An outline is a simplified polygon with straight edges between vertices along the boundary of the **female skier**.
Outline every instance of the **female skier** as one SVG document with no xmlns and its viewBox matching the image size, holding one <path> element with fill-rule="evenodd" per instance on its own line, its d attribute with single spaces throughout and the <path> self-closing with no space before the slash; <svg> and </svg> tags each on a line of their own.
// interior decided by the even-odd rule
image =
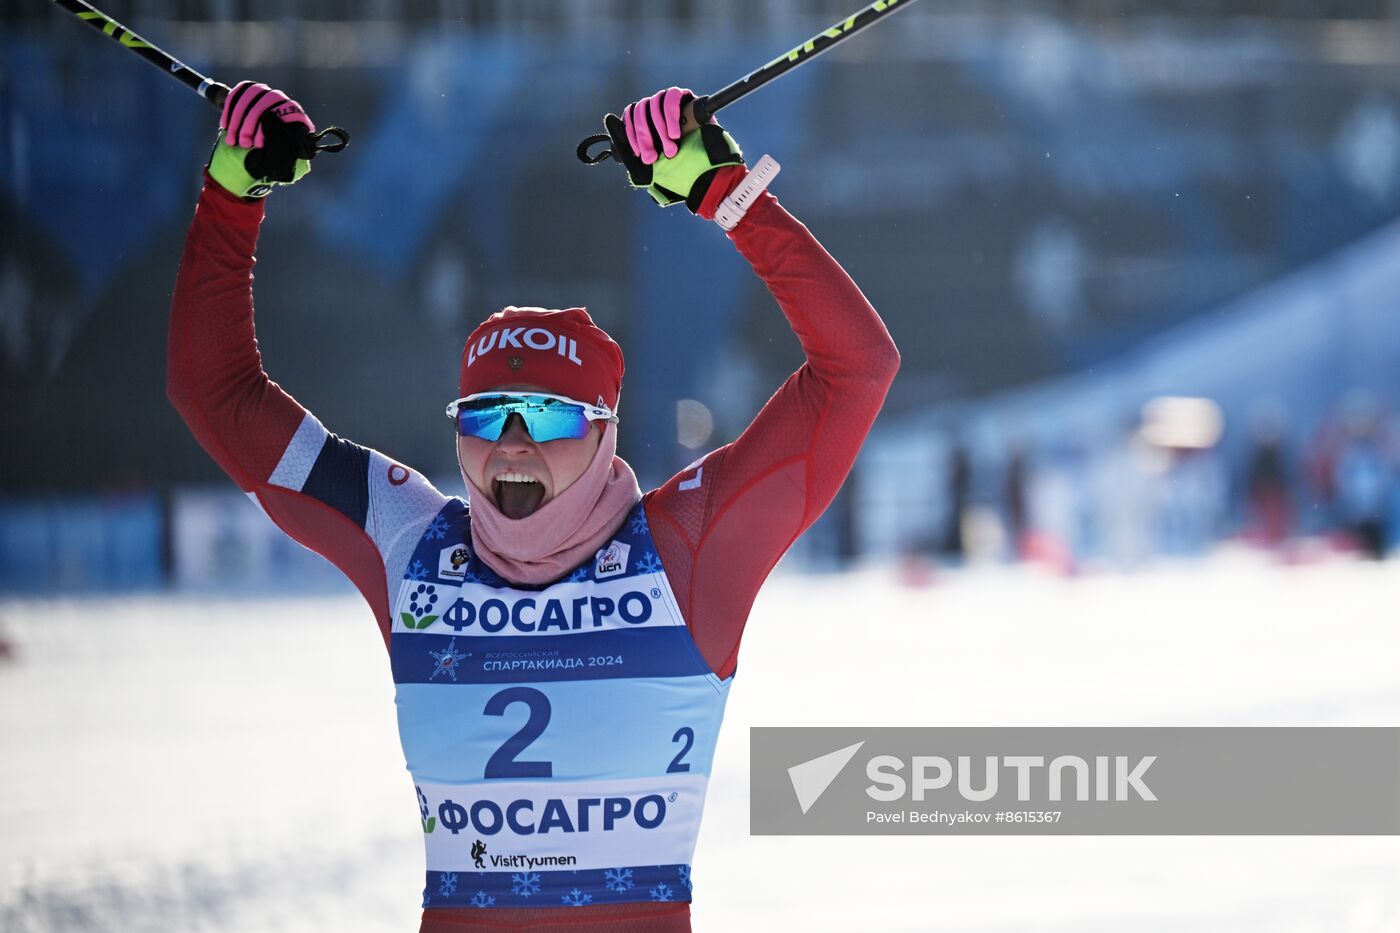
<svg viewBox="0 0 1400 933">
<path fill-rule="evenodd" d="M 662 204 L 682 202 L 703 220 L 721 217 L 728 235 L 775 297 L 807 356 L 740 437 L 645 494 L 616 450 L 623 354 L 583 309 L 506 308 L 486 319 L 466 340 L 456 399 L 448 405 L 468 499 L 444 496 L 413 469 L 331 433 L 263 373 L 255 340 L 251 272 L 266 193 L 305 175 L 296 140 L 315 128 L 299 104 L 265 85 L 242 82 L 228 96 L 171 302 L 167 393 L 203 447 L 287 534 L 336 563 L 368 600 L 390 653 L 402 746 L 414 781 L 428 858 L 422 930 L 685 931 L 689 928 L 690 866 L 717 734 L 746 618 L 759 587 L 787 547 L 822 514 L 846 476 L 897 369 L 898 354 L 879 317 L 843 270 L 769 192 L 749 186 L 740 148 L 716 123 L 680 133 L 688 92 L 672 87 L 608 117 L 607 126 L 632 182 Z"/>
</svg>

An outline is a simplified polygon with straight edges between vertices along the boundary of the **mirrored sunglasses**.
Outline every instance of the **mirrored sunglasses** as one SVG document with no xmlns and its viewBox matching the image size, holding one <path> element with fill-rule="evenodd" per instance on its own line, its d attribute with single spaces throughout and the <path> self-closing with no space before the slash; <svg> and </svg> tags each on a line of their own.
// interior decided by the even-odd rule
<svg viewBox="0 0 1400 933">
<path fill-rule="evenodd" d="M 618 417 L 606 406 L 592 405 L 562 396 L 540 393 L 491 392 L 476 394 L 452 401 L 445 411 L 455 422 L 459 434 L 493 442 L 499 440 L 512 414 L 519 414 L 531 438 L 538 443 L 567 438 L 580 439 L 587 435 L 593 421 L 617 423 Z"/>
</svg>

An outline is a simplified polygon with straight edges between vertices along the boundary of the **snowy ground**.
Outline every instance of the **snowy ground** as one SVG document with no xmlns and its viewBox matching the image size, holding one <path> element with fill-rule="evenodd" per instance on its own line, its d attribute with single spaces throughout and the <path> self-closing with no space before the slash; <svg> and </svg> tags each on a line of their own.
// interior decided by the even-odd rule
<svg viewBox="0 0 1400 933">
<path fill-rule="evenodd" d="M 696 930 L 1124 931 L 1400 933 L 1400 838 L 1060 837 L 760 838 L 748 836 L 747 748 L 750 725 L 1400 725 L 1400 562 L 1280 569 L 1229 559 L 1128 575 L 1059 582 L 1020 569 L 964 573 L 925 590 L 900 587 L 879 571 L 836 577 L 774 579 L 755 608 L 720 747 L 696 863 Z M 0 602 L 0 633 L 14 643 L 14 658 L 0 663 L 0 930 L 377 931 L 416 929 L 422 853 L 413 792 L 397 743 L 387 661 L 378 634 L 357 597 L 224 602 L 174 596 L 78 602 Z"/>
</svg>

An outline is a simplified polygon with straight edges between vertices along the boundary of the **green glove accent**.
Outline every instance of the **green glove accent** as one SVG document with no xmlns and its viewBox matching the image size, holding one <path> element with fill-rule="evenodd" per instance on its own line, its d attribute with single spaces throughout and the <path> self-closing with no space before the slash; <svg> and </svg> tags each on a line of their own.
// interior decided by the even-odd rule
<svg viewBox="0 0 1400 933">
<path fill-rule="evenodd" d="M 663 156 L 651 165 L 652 179 L 647 191 L 658 204 L 664 207 L 684 201 L 693 213 L 698 209 L 715 171 L 723 166 L 744 164 L 742 151 L 731 135 L 717 124 L 705 124 L 680 139 L 676 156 L 667 158 Z"/>
<path fill-rule="evenodd" d="M 724 165 L 744 165 L 742 153 L 734 139 L 717 124 L 707 123 L 679 139 L 677 155 L 669 158 L 662 157 L 650 165 L 645 164 L 628 143 L 622 118 L 608 113 L 604 122 L 612 143 L 613 156 L 626 168 L 631 187 L 646 189 L 653 199 L 663 207 L 684 201 L 693 214 L 698 211 L 716 171 Z"/>
<path fill-rule="evenodd" d="M 283 181 L 266 178 L 254 178 L 245 167 L 246 158 L 256 150 L 237 147 L 225 142 L 221 129 L 208 166 L 210 176 L 226 190 L 241 198 L 263 198 L 272 191 L 274 186 L 294 184 L 310 171 L 311 163 L 306 159 L 296 158 L 290 181 Z"/>
</svg>

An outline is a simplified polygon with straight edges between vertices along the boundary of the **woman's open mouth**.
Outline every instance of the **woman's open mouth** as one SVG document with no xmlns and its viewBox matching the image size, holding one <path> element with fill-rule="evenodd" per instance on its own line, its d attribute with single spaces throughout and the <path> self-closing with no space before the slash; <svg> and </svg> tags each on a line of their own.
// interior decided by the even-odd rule
<svg viewBox="0 0 1400 933">
<path fill-rule="evenodd" d="M 534 512 L 542 503 L 544 496 L 543 485 L 535 478 L 522 473 L 506 472 L 498 475 L 493 482 L 492 489 L 498 509 L 508 518 L 517 519 L 526 517 Z"/>
</svg>

